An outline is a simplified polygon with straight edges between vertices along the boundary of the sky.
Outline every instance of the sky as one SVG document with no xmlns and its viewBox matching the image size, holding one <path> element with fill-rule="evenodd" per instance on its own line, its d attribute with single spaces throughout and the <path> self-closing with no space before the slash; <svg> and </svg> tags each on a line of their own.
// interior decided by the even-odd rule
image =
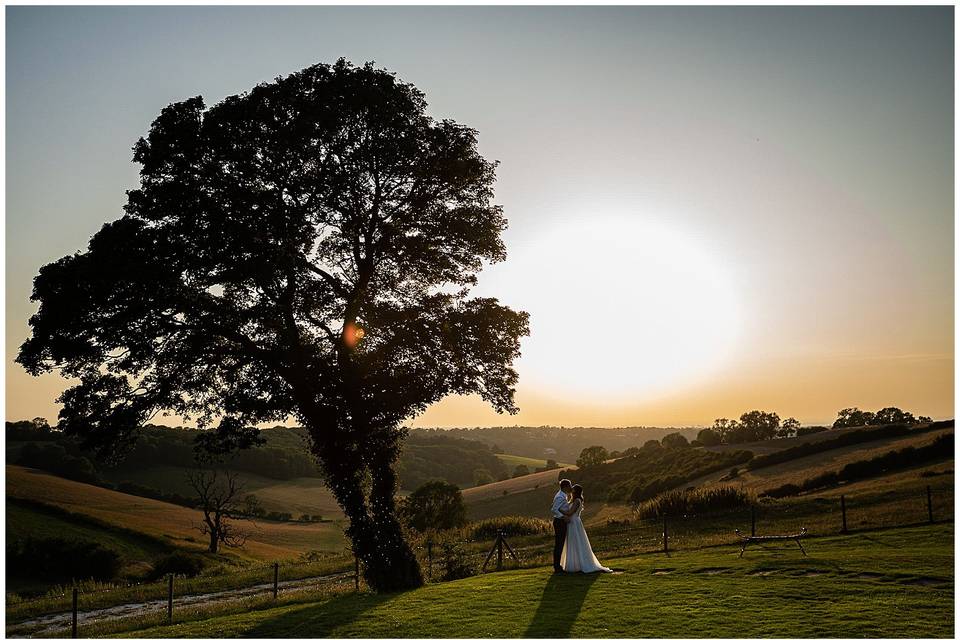
<svg viewBox="0 0 960 640">
<path fill-rule="evenodd" d="M 475 397 L 447 397 L 414 421 L 419 426 L 563 425 L 576 426 L 687 426 L 760 408 L 810 424 L 828 424 L 844 406 L 873 410 L 892 405 L 935 418 L 953 417 L 954 364 L 953 7 L 41 7 L 7 6 L 6 10 L 6 419 L 57 417 L 56 397 L 69 383 L 53 374 L 30 377 L 12 360 L 29 331 L 31 280 L 42 265 L 79 250 L 104 223 L 121 216 L 126 190 L 138 186 L 131 148 L 165 105 L 201 94 L 208 105 L 318 62 L 373 61 L 423 90 L 435 118 L 450 118 L 479 130 L 479 152 L 499 162 L 496 197 L 511 225 L 504 235 L 509 259 L 483 271 L 476 291 L 531 313 L 531 336 L 522 342 L 516 415 L 498 415 Z"/>
</svg>

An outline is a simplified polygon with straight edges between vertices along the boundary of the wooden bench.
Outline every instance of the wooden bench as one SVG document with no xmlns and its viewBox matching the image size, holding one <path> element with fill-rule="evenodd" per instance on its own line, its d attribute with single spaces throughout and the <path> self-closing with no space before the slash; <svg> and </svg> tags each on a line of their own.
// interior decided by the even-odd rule
<svg viewBox="0 0 960 640">
<path fill-rule="evenodd" d="M 735 529 L 735 533 L 741 538 L 741 550 L 739 556 L 741 558 L 748 544 L 753 543 L 759 543 L 771 541 L 788 540 L 794 540 L 805 557 L 807 555 L 800 542 L 800 538 L 804 537 L 807 533 L 806 527 L 801 527 L 799 534 L 789 535 L 778 535 L 758 536 L 756 535 L 746 536 L 741 533 L 739 529 Z"/>
</svg>

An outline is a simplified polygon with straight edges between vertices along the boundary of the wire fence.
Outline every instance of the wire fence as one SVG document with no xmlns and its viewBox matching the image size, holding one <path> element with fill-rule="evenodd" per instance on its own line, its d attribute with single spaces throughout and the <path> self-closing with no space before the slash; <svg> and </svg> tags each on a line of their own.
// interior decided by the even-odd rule
<svg viewBox="0 0 960 640">
<path fill-rule="evenodd" d="M 643 520 L 615 521 L 587 527 L 593 550 L 600 559 L 654 552 L 685 552 L 712 546 L 739 544 L 735 529 L 746 535 L 792 535 L 805 528 L 809 537 L 839 534 L 872 529 L 953 521 L 954 495 L 952 483 L 934 488 L 928 485 L 921 490 L 889 490 L 850 498 L 840 493 L 813 498 L 784 498 L 748 507 Z M 119 585 L 78 584 L 61 592 L 23 600 L 7 598 L 7 634 L 44 632 L 78 635 L 81 625 L 119 617 L 153 615 L 157 622 L 172 621 L 185 608 L 254 598 L 279 600 L 281 596 L 321 589 L 361 589 L 362 565 L 353 554 L 346 553 L 315 560 L 267 563 L 219 575 L 189 577 L 169 575 L 158 581 Z M 413 546 L 428 581 L 439 581 L 476 573 L 495 556 L 494 568 L 546 566 L 552 563 L 553 534 L 520 536 L 508 539 L 509 554 L 497 549 L 502 533 L 495 540 L 478 541 L 458 540 L 442 545 L 427 537 Z"/>
</svg>

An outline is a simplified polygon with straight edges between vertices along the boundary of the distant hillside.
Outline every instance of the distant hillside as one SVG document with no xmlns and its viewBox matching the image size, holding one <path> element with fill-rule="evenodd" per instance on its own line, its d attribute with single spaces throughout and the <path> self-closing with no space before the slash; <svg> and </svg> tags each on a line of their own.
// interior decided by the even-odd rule
<svg viewBox="0 0 960 640">
<path fill-rule="evenodd" d="M 656 446 L 643 448 L 636 454 L 591 467 L 572 470 L 566 474 L 574 482 L 589 487 L 591 494 L 610 502 L 636 502 L 653 497 L 658 493 L 678 487 L 692 479 L 709 472 L 748 462 L 754 455 L 748 451 L 734 451 L 727 453 L 718 453 L 691 447 L 673 449 Z"/>
<path fill-rule="evenodd" d="M 108 465 L 98 461 L 74 441 L 53 430 L 25 421 L 6 423 L 7 462 L 45 470 L 65 478 L 92 483 L 112 482 L 113 488 L 143 494 L 129 486 L 133 484 L 163 492 L 168 500 L 188 505 L 191 493 L 183 480 L 184 471 L 193 466 L 196 429 L 146 425 L 135 443 L 116 464 Z M 475 486 L 480 478 L 488 482 L 508 478 L 511 471 L 484 443 L 448 435 L 412 431 L 403 443 L 397 466 L 401 489 L 410 492 L 429 480 L 441 479 L 463 487 Z M 223 462 L 223 467 L 247 475 L 251 489 L 277 482 L 315 480 L 311 485 L 322 482 L 322 475 L 309 450 L 305 431 L 301 428 L 274 427 L 260 431 L 267 443 L 259 447 L 241 451 Z M 305 512 L 289 504 L 277 506 L 282 510 Z"/>
<path fill-rule="evenodd" d="M 168 503 L 132 495 L 57 477 L 37 470 L 6 465 L 6 497 L 47 504 L 70 513 L 80 514 L 126 530 L 162 540 L 169 544 L 202 551 L 206 544 L 196 528 L 202 517 L 199 511 Z M 339 550 L 347 545 L 340 523 L 258 522 L 240 522 L 239 527 L 249 529 L 251 537 L 242 549 L 230 551 L 240 556 L 263 561 L 292 558 L 312 550 Z M 21 535 L 30 534 L 31 524 L 24 525 L 15 514 L 7 513 L 7 526 Z"/>
<path fill-rule="evenodd" d="M 603 428 L 591 427 L 561 427 L 543 426 L 539 427 L 511 427 L 434 429 L 418 428 L 412 431 L 418 433 L 443 434 L 483 442 L 491 447 L 498 447 L 500 453 L 539 459 L 553 459 L 559 461 L 576 461 L 583 449 L 592 446 L 602 446 L 611 452 L 642 446 L 645 442 L 652 439 L 659 440 L 671 433 L 680 433 L 692 441 L 702 427 L 677 428 L 629 427 Z"/>
</svg>

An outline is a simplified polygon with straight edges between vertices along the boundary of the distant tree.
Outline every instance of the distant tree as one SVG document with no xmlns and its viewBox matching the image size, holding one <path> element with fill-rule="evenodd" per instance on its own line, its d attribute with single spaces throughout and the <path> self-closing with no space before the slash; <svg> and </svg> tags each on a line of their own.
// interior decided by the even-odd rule
<svg viewBox="0 0 960 640">
<path fill-rule="evenodd" d="M 40 304 L 16 360 L 33 376 L 55 370 L 78 381 L 61 395 L 60 427 L 108 456 L 122 451 L 155 413 L 175 414 L 217 430 L 201 440 L 212 451 L 227 451 L 259 442 L 256 424 L 294 419 L 308 431 L 310 449 L 350 523 L 345 532 L 362 562 L 366 584 L 380 592 L 421 586 L 420 566 L 397 518 L 395 462 L 405 433 L 404 423 L 449 394 L 477 394 L 499 412 L 517 413 L 514 395 L 520 338 L 528 333 L 528 316 L 490 298 L 470 296 L 482 266 L 506 258 L 501 234 L 507 225 L 501 207 L 493 202 L 496 164 L 478 153 L 476 131 L 448 119 L 433 120 L 422 92 L 370 63 L 359 68 L 341 59 L 335 65 L 319 64 L 226 98 L 208 109 L 200 95 L 165 107 L 133 149 L 140 168 L 140 187 L 128 191 L 123 217 L 100 228 L 86 249 L 41 267 L 30 299 Z"/>
<path fill-rule="evenodd" d="M 741 415 L 739 422 L 741 428 L 744 432 L 744 436 L 749 439 L 745 441 L 758 441 L 769 440 L 775 438 L 780 427 L 780 417 L 776 414 L 755 410 Z"/>
<path fill-rule="evenodd" d="M 485 468 L 479 468 L 474 470 L 473 474 L 474 484 L 476 486 L 480 486 L 494 482 L 494 479 L 491 473 Z"/>
<path fill-rule="evenodd" d="M 719 418 L 714 421 L 712 429 L 714 431 L 720 436 L 722 443 L 730 443 L 730 434 L 738 430 L 740 426 L 735 420 L 724 418 Z"/>
<path fill-rule="evenodd" d="M 502 448 L 496 444 L 493 444 L 491 448 L 492 453 L 497 454 L 503 454 L 504 452 Z"/>
<path fill-rule="evenodd" d="M 42 417 L 36 417 L 31 420 L 32 425 L 35 429 L 42 432 L 49 432 L 51 428 L 46 418 Z"/>
<path fill-rule="evenodd" d="M 801 426 L 800 422 L 794 418 L 791 417 L 784 420 L 777 431 L 777 437 L 782 438 L 792 437 L 796 435 Z"/>
<path fill-rule="evenodd" d="M 586 468 L 599 465 L 605 462 L 609 457 L 607 450 L 601 446 L 591 446 L 582 450 L 582 451 L 575 464 L 581 468 Z"/>
<path fill-rule="evenodd" d="M 513 478 L 525 476 L 529 474 L 530 472 L 529 468 L 525 465 L 521 464 L 516 466 L 513 473 Z"/>
<path fill-rule="evenodd" d="M 875 414 L 875 424 L 910 424 L 918 422 L 910 412 L 906 412 L 896 407 L 888 407 L 882 409 Z"/>
<path fill-rule="evenodd" d="M 546 467 L 544 467 L 548 470 L 557 468 L 559 466 L 556 460 L 554 459 L 547 459 L 546 462 Z"/>
<path fill-rule="evenodd" d="M 247 494 L 243 500 L 242 512 L 250 517 L 262 517 L 266 515 L 266 511 L 260 502 L 259 498 L 253 494 Z"/>
<path fill-rule="evenodd" d="M 242 501 L 240 497 L 243 490 L 236 473 L 200 466 L 187 473 L 187 481 L 196 494 L 198 508 L 203 512 L 203 519 L 197 527 L 209 539 L 208 550 L 212 553 L 217 553 L 221 545 L 232 548 L 242 547 L 250 536 L 249 532 L 237 527 L 235 521 L 251 517 L 244 508 L 247 503 L 246 496 Z"/>
<path fill-rule="evenodd" d="M 460 489 L 455 485 L 441 481 L 433 481 L 420 487 L 406 498 L 401 509 L 402 513 L 412 528 L 423 533 L 429 529 L 442 530 L 459 527 L 466 523 L 466 511 Z"/>
<path fill-rule="evenodd" d="M 722 444 L 723 440 L 722 434 L 717 429 L 710 428 L 699 431 L 696 440 L 698 442 L 703 446 L 714 446 Z"/>
<path fill-rule="evenodd" d="M 922 423 L 932 423 L 932 419 L 930 417 L 926 416 L 921 416 L 917 418 L 917 422 Z"/>
<path fill-rule="evenodd" d="M 648 440 L 643 444 L 642 449 L 658 449 L 662 448 L 660 441 L 655 439 L 650 439 L 652 440 Z"/>
<path fill-rule="evenodd" d="M 833 425 L 834 428 L 838 428 L 870 425 L 875 423 L 875 417 L 874 413 L 862 411 L 857 407 L 843 409 L 838 412 L 838 416 Z"/>
<path fill-rule="evenodd" d="M 686 438 L 680 433 L 672 433 L 662 437 L 661 443 L 665 448 L 676 449 L 689 447 L 691 445 Z"/>
</svg>

